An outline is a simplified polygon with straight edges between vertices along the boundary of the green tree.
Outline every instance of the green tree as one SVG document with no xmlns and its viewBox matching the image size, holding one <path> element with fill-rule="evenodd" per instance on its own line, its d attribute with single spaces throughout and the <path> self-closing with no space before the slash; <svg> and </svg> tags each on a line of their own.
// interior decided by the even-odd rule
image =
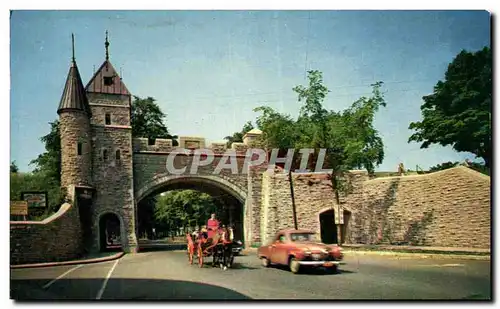
<svg viewBox="0 0 500 309">
<path fill-rule="evenodd" d="M 249 121 L 246 123 L 245 123 L 241 131 L 239 132 L 234 132 L 231 136 L 227 136 L 223 139 L 227 140 L 227 147 L 230 148 L 232 143 L 235 142 L 243 142 L 243 138 L 245 134 L 254 128 L 253 124 Z"/>
<path fill-rule="evenodd" d="M 155 224 L 163 226 L 172 231 L 176 231 L 180 228 L 192 228 L 206 224 L 206 222 L 210 216 L 211 213 L 215 212 L 217 208 L 213 198 L 210 195 L 193 190 L 177 190 L 164 193 L 166 194 L 158 196 L 154 209 Z"/>
<path fill-rule="evenodd" d="M 11 161 L 10 168 L 10 173 L 18 173 L 19 169 L 15 161 L 13 161 L 12 163 Z"/>
<path fill-rule="evenodd" d="M 47 177 L 47 181 L 56 186 L 60 186 L 61 160 L 61 144 L 59 130 L 59 122 L 60 121 L 56 120 L 50 123 L 50 132 L 44 136 L 40 139 L 44 144 L 46 151 L 30 162 L 30 165 L 34 165 L 34 173 L 39 173 L 43 174 Z"/>
<path fill-rule="evenodd" d="M 163 138 L 173 139 L 173 146 L 179 146 L 177 141 L 178 137 L 170 134 L 164 122 L 166 115 L 164 114 L 154 98 L 148 97 L 144 99 L 136 96 L 134 96 L 134 100 L 132 104 L 131 119 L 133 137 L 145 137 L 150 139 Z"/>
<path fill-rule="evenodd" d="M 293 87 L 293 91 L 297 93 L 299 102 L 303 102 L 299 115 L 296 120 L 289 115 L 281 114 L 266 106 L 256 108 L 255 111 L 263 113 L 257 119 L 258 126 L 263 132 L 262 137 L 264 144 L 271 148 L 279 148 L 285 151 L 289 148 L 299 149 L 304 148 L 311 148 L 316 150 L 313 160 L 309 160 L 308 168 L 314 170 L 319 149 L 326 149 L 325 168 L 332 168 L 332 186 L 338 202 L 339 192 L 342 188 L 341 179 L 345 171 L 355 168 L 363 168 L 372 174 L 376 166 L 382 163 L 384 156 L 382 139 L 373 124 L 374 116 L 378 110 L 386 105 L 381 89 L 382 82 L 374 83 L 371 97 L 362 97 L 345 110 L 340 112 L 326 110 L 322 105 L 329 91 L 323 82 L 321 71 L 308 71 L 309 85 Z M 298 169 L 301 159 L 297 157 L 291 169 Z"/>
<path fill-rule="evenodd" d="M 309 86 L 299 86 L 292 88 L 298 95 L 299 102 L 304 102 L 301 108 L 299 116 L 295 119 L 289 115 L 279 113 L 267 106 L 259 107 L 253 110 L 261 113 L 257 119 L 257 125 L 263 131 L 262 138 L 269 147 L 284 149 L 293 148 L 297 149 L 306 148 L 312 148 L 318 150 L 322 148 L 327 150 L 326 164 L 337 172 L 354 168 L 365 168 L 372 174 L 375 167 L 382 163 L 384 156 L 382 139 L 373 124 L 374 116 L 378 110 L 386 105 L 381 89 L 382 82 L 374 83 L 371 97 L 362 97 L 345 110 L 340 112 L 326 110 L 323 106 L 323 102 L 329 91 L 323 83 L 322 73 L 318 71 L 308 71 Z M 315 160 L 309 160 L 309 168 L 315 168 Z M 300 160 L 296 160 L 294 164 L 298 164 Z M 295 165 L 293 169 L 299 167 Z"/>
<path fill-rule="evenodd" d="M 38 173 L 11 173 L 10 178 L 10 200 L 20 200 L 22 191 L 40 191 L 47 192 L 48 196 L 48 204 L 46 209 L 44 215 L 49 215 L 57 211 L 63 202 L 64 200 L 64 195 L 60 187 L 55 185 L 47 180 L 48 176 L 40 172 Z"/>
<path fill-rule="evenodd" d="M 439 144 L 443 146 L 451 145 L 457 152 L 470 152 L 483 159 L 488 169 L 492 158 L 491 131 L 492 92 L 492 55 L 490 47 L 485 47 L 476 52 L 461 51 L 449 65 L 445 75 L 444 81 L 438 81 L 432 94 L 423 97 L 424 102 L 421 108 L 423 120 L 410 123 L 409 129 L 416 131 L 410 137 L 408 142 L 421 142 L 421 148 L 427 148 L 433 144 Z"/>
<path fill-rule="evenodd" d="M 454 162 L 448 161 L 450 162 L 446 162 L 439 164 L 438 164 L 429 168 L 429 171 L 432 172 L 443 170 L 458 166 L 459 164 L 459 162 Z"/>
</svg>

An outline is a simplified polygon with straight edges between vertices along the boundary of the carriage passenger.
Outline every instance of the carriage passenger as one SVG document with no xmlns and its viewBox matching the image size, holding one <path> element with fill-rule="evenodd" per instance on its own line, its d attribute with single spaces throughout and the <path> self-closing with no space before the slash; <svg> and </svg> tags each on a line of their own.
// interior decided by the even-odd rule
<svg viewBox="0 0 500 309">
<path fill-rule="evenodd" d="M 213 238 L 213 237 L 219 229 L 220 227 L 220 222 L 216 219 L 216 215 L 213 213 L 207 223 L 208 233 L 208 238 Z"/>
</svg>

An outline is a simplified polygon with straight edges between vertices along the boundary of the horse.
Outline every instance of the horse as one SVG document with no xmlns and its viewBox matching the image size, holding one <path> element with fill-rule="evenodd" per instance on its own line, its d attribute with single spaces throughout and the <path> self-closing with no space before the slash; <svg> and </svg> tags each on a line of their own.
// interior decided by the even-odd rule
<svg viewBox="0 0 500 309">
<path fill-rule="evenodd" d="M 232 243 L 230 230 L 224 226 L 216 230 L 212 238 L 199 237 L 197 241 L 198 255 L 212 255 L 213 259 L 212 266 L 216 266 L 218 263 L 220 267 L 226 269 L 231 266 L 232 258 L 232 248 L 231 243 Z"/>
<path fill-rule="evenodd" d="M 196 245 L 197 245 L 195 241 L 190 233 L 188 233 L 186 234 L 187 242 L 187 251 L 189 259 L 189 263 L 192 264 L 193 264 L 193 256 L 195 255 L 196 249 Z"/>
</svg>

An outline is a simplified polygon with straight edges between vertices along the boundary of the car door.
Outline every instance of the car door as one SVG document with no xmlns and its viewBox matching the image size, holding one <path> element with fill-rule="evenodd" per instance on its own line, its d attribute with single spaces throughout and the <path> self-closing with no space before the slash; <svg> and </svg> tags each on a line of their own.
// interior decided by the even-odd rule
<svg viewBox="0 0 500 309">
<path fill-rule="evenodd" d="M 287 255 L 286 236 L 283 234 L 278 234 L 275 241 L 272 245 L 272 262 L 278 264 L 287 264 Z"/>
</svg>

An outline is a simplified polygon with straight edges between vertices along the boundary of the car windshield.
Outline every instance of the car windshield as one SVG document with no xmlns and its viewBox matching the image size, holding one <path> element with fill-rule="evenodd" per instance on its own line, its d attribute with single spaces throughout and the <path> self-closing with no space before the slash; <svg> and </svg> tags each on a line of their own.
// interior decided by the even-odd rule
<svg viewBox="0 0 500 309">
<path fill-rule="evenodd" d="M 315 241 L 315 235 L 311 233 L 294 233 L 290 235 L 292 241 L 296 242 L 311 241 Z"/>
</svg>

